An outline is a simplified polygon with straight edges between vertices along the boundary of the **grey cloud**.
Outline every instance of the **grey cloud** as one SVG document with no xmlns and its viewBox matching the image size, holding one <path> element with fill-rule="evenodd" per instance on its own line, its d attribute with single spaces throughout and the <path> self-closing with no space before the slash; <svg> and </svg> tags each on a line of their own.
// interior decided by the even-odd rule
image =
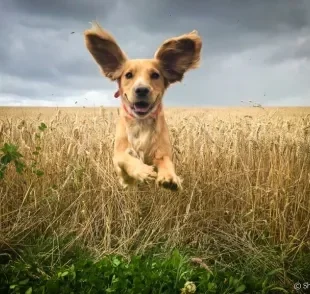
<svg viewBox="0 0 310 294">
<path fill-rule="evenodd" d="M 110 14 L 109 15 L 109 11 L 114 9 L 118 2 L 119 1 L 105 1 L 95 0 L 91 1 L 77 0 L 57 0 L 53 1 L 43 0 L 3 0 L 4 2 L 3 6 L 9 11 L 21 11 L 26 13 L 30 15 L 39 15 L 44 16 L 48 18 L 61 19 L 66 19 L 90 21 L 99 11 L 101 17 L 108 18 Z"/>
<path fill-rule="evenodd" d="M 83 47 L 83 43 L 80 35 L 80 38 L 73 35 L 69 41 L 69 33 L 63 31 L 45 30 L 44 33 L 39 29 L 33 29 L 29 35 L 29 30 L 20 25 L 16 25 L 12 27 L 14 34 L 9 34 L 5 36 L 1 36 L 4 41 L 2 46 L 4 50 L 5 54 L 1 68 L 11 74 L 13 72 L 17 75 L 26 77 L 28 75 L 37 79 L 56 78 L 59 73 L 58 66 L 63 68 L 67 63 L 71 64 L 75 61 L 76 62 L 82 57 L 87 57 L 86 50 L 75 50 L 75 48 Z"/>
<path fill-rule="evenodd" d="M 21 79 L 29 84 L 35 85 L 32 81 L 38 83 L 43 83 L 51 88 L 54 88 L 53 92 L 59 92 L 66 93 L 65 89 L 68 88 L 72 91 L 75 89 L 84 89 L 90 87 L 93 89 L 101 89 L 104 84 L 104 80 L 100 75 L 98 67 L 93 61 L 84 47 L 83 38 L 81 34 L 72 35 L 64 29 L 59 31 L 50 29 L 46 29 L 43 34 L 41 28 L 32 29 L 29 34 L 29 28 L 13 23 L 11 30 L 11 34 L 6 34 L 1 30 L 0 36 L 3 41 L 0 45 L 0 59 L 2 76 L 6 75 Z M 0 90 L 4 93 L 15 93 L 19 94 L 20 89 L 16 83 L 16 86 L 8 85 L 1 85 Z M 39 97 L 43 94 L 34 87 L 32 91 L 29 87 L 23 91 L 33 97 Z M 107 83 L 106 87 L 113 87 Z"/>
<path fill-rule="evenodd" d="M 70 95 L 79 93 L 79 89 L 71 87 L 60 87 L 56 84 L 42 81 L 32 80 L 27 80 L 12 76 L 8 75 L 2 75 L 0 84 L 1 88 L 1 93 L 7 95 L 11 94 L 15 94 L 21 96 L 32 98 L 39 98 L 43 96 L 48 96 L 53 101 L 53 96 L 58 95 Z"/>
<path fill-rule="evenodd" d="M 185 0 L 175 1 L 168 1 L 164 0 L 158 1 L 132 0 L 128 6 L 118 7 L 124 11 L 128 12 L 125 14 L 126 21 L 134 23 L 137 27 L 142 28 L 152 34 L 163 34 L 167 37 L 176 32 L 180 34 L 190 31 L 194 28 L 201 32 L 207 45 L 209 54 L 214 52 L 236 50 L 241 50 L 255 46 L 263 42 L 275 42 L 274 38 L 279 39 L 283 36 L 287 37 L 290 34 L 306 28 L 309 32 L 310 12 L 310 2 L 305 0 L 299 1 L 279 0 L 267 1 L 269 0 L 257 1 L 258 0 L 246 1 L 236 0 L 234 1 L 200 0 L 193 2 Z"/>
<path fill-rule="evenodd" d="M 134 5 L 129 5 L 125 8 L 130 10 L 129 14 L 134 19 L 138 20 L 139 24 L 148 28 L 149 31 L 157 31 L 160 29 L 169 30 L 170 27 L 178 26 L 183 23 L 194 22 L 203 29 L 206 19 L 212 19 L 220 23 L 228 25 L 235 25 L 247 31 L 257 32 L 276 33 L 289 29 L 296 30 L 300 29 L 309 25 L 309 14 L 310 2 L 306 0 L 293 1 L 287 0 L 272 0 L 274 1 L 263 0 L 259 1 L 255 0 L 250 0 L 246 1 L 242 0 L 228 0 L 224 1 L 212 0 L 198 0 L 194 2 L 185 0 L 175 1 L 164 1 L 166 0 L 148 2 L 141 0 L 133 0 Z M 139 10 L 134 8 L 139 7 Z"/>
<path fill-rule="evenodd" d="M 300 36 L 299 38 L 295 38 L 287 41 L 283 46 L 271 54 L 266 59 L 266 63 L 276 64 L 288 61 L 296 60 L 300 60 L 309 61 L 310 59 L 310 39 L 309 35 L 305 35 L 307 36 Z"/>
<path fill-rule="evenodd" d="M 151 58 L 158 47 L 165 39 L 197 29 L 203 39 L 203 59 L 199 69 L 187 73 L 184 81 L 169 88 L 166 100 L 167 105 L 235 105 L 251 96 L 262 104 L 271 101 L 292 101 L 293 97 L 307 97 L 308 83 L 304 77 L 309 75 L 309 40 L 304 37 L 310 35 L 310 1 L 304 0 L 293 1 L 287 0 L 260 1 L 254 0 L 196 0 L 192 2 L 185 0 L 156 0 L 107 1 L 101 0 L 59 0 L 55 1 L 41 0 L 1 0 L 0 5 L 0 72 L 2 79 L 0 83 L 0 95 L 21 96 L 39 100 L 53 93 L 56 97 L 78 96 L 87 91 L 113 91 L 117 86 L 101 76 L 97 65 L 84 46 L 83 31 L 89 27 L 89 22 L 96 19 L 115 36 L 123 50 L 132 58 Z M 287 72 L 296 72 L 295 76 L 288 77 Z M 304 98 L 295 99 L 304 102 Z M 302 65 L 299 60 L 305 60 Z"/>
</svg>

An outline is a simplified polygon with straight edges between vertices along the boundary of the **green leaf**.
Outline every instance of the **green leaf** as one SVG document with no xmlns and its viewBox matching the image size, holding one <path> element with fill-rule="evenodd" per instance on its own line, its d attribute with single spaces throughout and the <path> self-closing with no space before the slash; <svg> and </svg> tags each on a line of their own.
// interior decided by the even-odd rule
<svg viewBox="0 0 310 294">
<path fill-rule="evenodd" d="M 68 275 L 69 273 L 70 272 L 66 271 L 62 273 L 61 272 L 61 277 L 64 277 Z"/>
<path fill-rule="evenodd" d="M 208 285 L 208 290 L 215 290 L 217 288 L 215 283 L 211 282 L 209 282 Z"/>
<path fill-rule="evenodd" d="M 172 253 L 171 260 L 170 260 L 172 265 L 175 267 L 178 267 L 181 262 L 182 257 L 181 256 L 179 251 L 180 250 L 174 249 Z"/>
<path fill-rule="evenodd" d="M 38 130 L 44 131 L 47 127 L 45 123 L 40 123 L 42 124 L 38 127 L 40 129 Z"/>
<path fill-rule="evenodd" d="M 3 179 L 4 178 L 4 174 L 6 169 L 6 166 L 2 167 L 0 169 L 0 179 Z"/>
<path fill-rule="evenodd" d="M 290 293 L 288 291 L 280 287 L 274 287 L 269 290 L 275 290 L 285 293 Z"/>
<path fill-rule="evenodd" d="M 230 276 L 229 281 L 229 286 L 233 286 L 234 280 L 232 276 Z"/>
<path fill-rule="evenodd" d="M 10 289 L 14 289 L 19 285 L 14 284 L 12 285 L 10 285 Z"/>
<path fill-rule="evenodd" d="M 267 276 L 271 276 L 281 272 L 284 270 L 282 268 L 278 268 L 276 269 L 275 269 L 267 273 Z"/>
<path fill-rule="evenodd" d="M 26 294 L 32 294 L 32 287 L 31 287 L 27 289 L 25 293 Z"/>
<path fill-rule="evenodd" d="M 23 155 L 22 154 L 18 152 L 14 152 L 14 157 L 17 158 L 23 157 Z"/>
<path fill-rule="evenodd" d="M 26 279 L 21 281 L 20 280 L 19 285 L 27 285 L 29 281 L 29 279 Z"/>
<path fill-rule="evenodd" d="M 1 148 L 1 152 L 2 151 L 5 153 L 13 153 L 17 151 L 18 147 L 16 145 L 12 144 L 5 143 L 3 148 Z"/>
<path fill-rule="evenodd" d="M 36 170 L 35 173 L 38 177 L 40 177 L 44 175 L 44 172 L 40 170 Z"/>
<path fill-rule="evenodd" d="M 112 262 L 115 267 L 119 266 L 121 263 L 121 262 L 117 257 L 113 257 Z"/>
<path fill-rule="evenodd" d="M 5 155 L 1 157 L 0 162 L 3 164 L 1 165 L 5 165 L 9 164 L 12 160 L 12 156 L 9 154 L 5 154 Z"/>
<path fill-rule="evenodd" d="M 14 162 L 16 171 L 17 172 L 21 174 L 23 171 L 25 167 L 24 163 L 23 163 L 20 161 L 15 160 Z"/>
<path fill-rule="evenodd" d="M 246 288 L 246 286 L 244 285 L 240 285 L 235 291 L 235 293 L 240 293 L 244 292 L 244 291 Z"/>
<path fill-rule="evenodd" d="M 115 284 L 115 283 L 119 282 L 119 278 L 115 278 L 117 277 L 114 275 L 113 275 L 111 284 Z"/>
</svg>

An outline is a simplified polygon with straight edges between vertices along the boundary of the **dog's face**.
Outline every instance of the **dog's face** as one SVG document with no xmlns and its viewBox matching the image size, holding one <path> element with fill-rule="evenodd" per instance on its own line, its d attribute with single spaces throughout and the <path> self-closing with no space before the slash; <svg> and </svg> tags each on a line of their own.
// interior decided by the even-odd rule
<svg viewBox="0 0 310 294">
<path fill-rule="evenodd" d="M 136 59 L 138 60 L 127 60 L 123 66 L 123 70 L 119 81 L 120 91 L 123 101 L 132 111 L 137 117 L 144 117 L 154 110 L 160 103 L 167 85 L 166 81 L 160 67 L 160 63 L 156 60 L 142 60 Z"/>
<path fill-rule="evenodd" d="M 186 71 L 190 69 L 198 67 L 200 59 L 200 55 L 202 44 L 201 39 L 196 31 L 165 41 L 157 50 L 153 59 L 128 59 L 124 52 L 120 48 L 114 38 L 109 33 L 105 31 L 95 22 L 92 28 L 85 32 L 86 47 L 99 65 L 103 74 L 113 81 L 117 80 L 119 85 L 119 93 L 123 102 L 132 112 L 138 118 L 145 118 L 156 109 L 161 102 L 165 91 L 170 84 L 181 81 Z"/>
</svg>

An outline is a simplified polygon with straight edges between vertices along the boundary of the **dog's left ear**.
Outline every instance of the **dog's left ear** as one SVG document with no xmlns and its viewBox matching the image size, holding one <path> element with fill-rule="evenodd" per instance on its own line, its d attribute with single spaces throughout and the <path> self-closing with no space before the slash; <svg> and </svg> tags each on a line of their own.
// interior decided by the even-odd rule
<svg viewBox="0 0 310 294">
<path fill-rule="evenodd" d="M 161 66 L 165 77 L 168 81 L 170 83 L 181 81 L 183 77 L 185 72 L 191 69 L 199 67 L 202 44 L 201 38 L 195 30 L 190 33 L 177 37 L 166 40 L 158 49 L 155 54 L 155 58 L 160 61 Z"/>
</svg>

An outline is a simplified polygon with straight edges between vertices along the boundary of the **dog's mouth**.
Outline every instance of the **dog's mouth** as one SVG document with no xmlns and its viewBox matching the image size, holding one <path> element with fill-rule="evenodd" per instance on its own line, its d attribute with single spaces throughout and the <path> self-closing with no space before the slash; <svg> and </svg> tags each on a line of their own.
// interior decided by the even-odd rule
<svg viewBox="0 0 310 294">
<path fill-rule="evenodd" d="M 151 111 L 152 107 L 153 106 L 149 103 L 144 101 L 138 101 L 140 102 L 133 103 L 131 107 L 132 110 L 138 115 L 143 116 L 147 114 Z"/>
</svg>

